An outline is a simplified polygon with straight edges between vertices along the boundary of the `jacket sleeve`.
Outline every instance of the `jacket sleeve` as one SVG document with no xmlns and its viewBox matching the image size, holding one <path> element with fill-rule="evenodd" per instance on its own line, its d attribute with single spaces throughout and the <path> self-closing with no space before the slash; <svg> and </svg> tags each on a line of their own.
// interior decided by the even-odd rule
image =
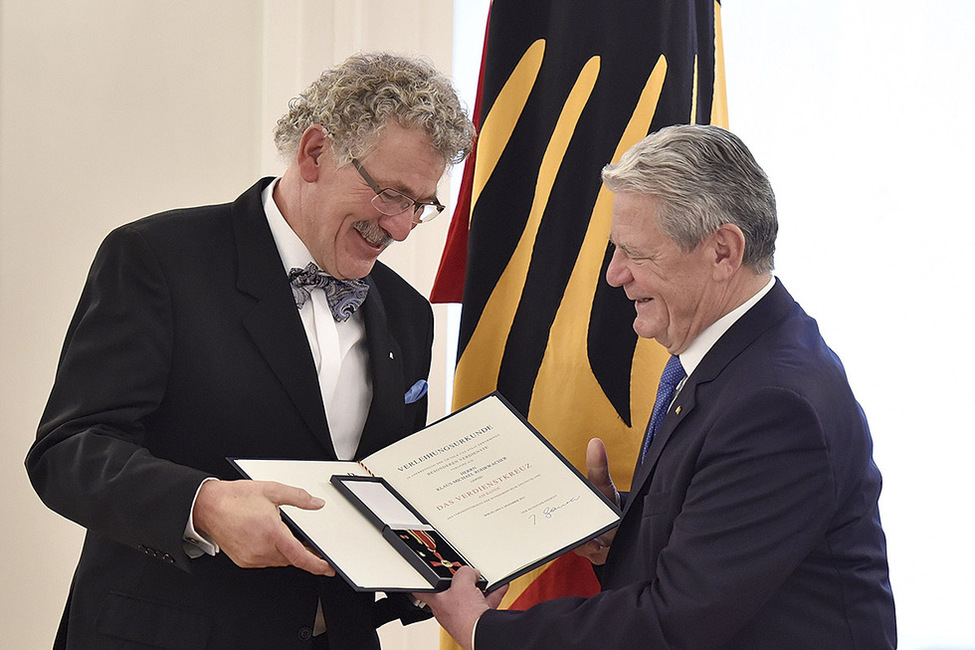
<svg viewBox="0 0 975 650">
<path fill-rule="evenodd" d="M 166 277 L 147 243 L 133 227 L 121 227 L 108 236 L 97 253 L 63 346 L 53 388 L 26 463 L 29 477 L 39 496 L 51 509 L 100 535 L 142 550 L 150 549 L 185 567 L 188 559 L 182 549 L 182 536 L 194 494 L 206 473 L 154 457 L 146 447 L 146 422 L 165 397 L 173 345 L 172 311 Z"/>
<path fill-rule="evenodd" d="M 655 501 L 662 509 L 630 506 L 607 562 L 619 553 L 632 557 L 648 554 L 658 542 L 650 532 L 653 518 L 673 516 L 673 524 L 655 563 L 645 574 L 634 573 L 629 583 L 587 599 L 569 598 L 547 601 L 524 612 L 487 611 L 478 622 L 475 644 L 478 650 L 518 647 L 562 649 L 599 647 L 690 648 L 701 650 L 721 647 L 754 618 L 766 600 L 783 584 L 823 537 L 835 504 L 836 487 L 819 418 L 807 401 L 787 389 L 765 388 L 744 395 L 708 425 L 708 430 L 693 462 L 694 470 L 681 495 L 630 493 L 630 499 Z"/>
</svg>

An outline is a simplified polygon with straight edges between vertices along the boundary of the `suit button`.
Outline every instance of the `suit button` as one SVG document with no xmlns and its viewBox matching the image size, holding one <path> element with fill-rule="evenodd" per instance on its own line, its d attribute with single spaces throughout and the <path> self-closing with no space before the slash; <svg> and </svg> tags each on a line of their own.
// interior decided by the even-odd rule
<svg viewBox="0 0 975 650">
<path fill-rule="evenodd" d="M 312 638 L 312 628 L 304 626 L 299 629 L 298 634 L 299 640 L 306 641 Z"/>
</svg>

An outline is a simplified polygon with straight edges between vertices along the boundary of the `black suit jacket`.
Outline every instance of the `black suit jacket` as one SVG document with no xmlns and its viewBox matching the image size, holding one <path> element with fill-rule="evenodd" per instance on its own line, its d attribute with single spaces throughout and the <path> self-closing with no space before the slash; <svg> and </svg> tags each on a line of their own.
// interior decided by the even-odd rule
<svg viewBox="0 0 975 650">
<path fill-rule="evenodd" d="M 49 507 L 88 529 L 56 647 L 79 648 L 129 647 L 127 641 L 160 648 L 255 649 L 308 647 L 318 601 L 322 600 L 332 649 L 379 647 L 375 627 L 399 615 L 413 621 L 419 612 L 400 595 L 375 605 L 373 594 L 357 594 L 340 578 L 319 578 L 293 568 L 241 570 L 222 554 L 191 559 L 184 553 L 182 535 L 197 488 L 206 476 L 237 479 L 227 456 L 335 460 L 312 356 L 284 269 L 266 221 L 260 192 L 272 179 L 263 179 L 231 204 L 170 211 L 113 230 L 100 248 L 67 335 L 52 393 L 26 464 L 35 489 Z M 430 304 L 391 270 L 378 262 L 369 276 L 370 290 L 363 307 L 374 394 L 357 455 L 363 457 L 425 425 L 427 399 L 405 404 L 405 391 L 429 373 L 433 326 Z"/>
<path fill-rule="evenodd" d="M 477 624 L 476 649 L 502 648 L 616 648 L 867 649 L 896 648 L 894 612 L 877 503 L 882 479 L 872 460 L 872 443 L 864 416 L 851 391 L 840 362 L 823 341 L 816 325 L 778 283 L 721 337 L 689 377 L 659 429 L 643 463 L 637 467 L 620 526 L 600 576 L 603 591 L 592 598 L 551 600 L 524 612 L 486 612 Z"/>
</svg>

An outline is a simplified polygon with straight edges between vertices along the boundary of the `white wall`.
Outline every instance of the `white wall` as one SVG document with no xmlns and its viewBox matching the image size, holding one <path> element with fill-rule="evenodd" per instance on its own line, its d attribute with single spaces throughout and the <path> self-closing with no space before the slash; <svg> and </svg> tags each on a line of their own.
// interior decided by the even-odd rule
<svg viewBox="0 0 975 650">
<path fill-rule="evenodd" d="M 973 464 L 975 457 L 975 419 L 971 408 L 975 351 L 973 335 L 971 244 L 975 239 L 975 209 L 967 191 L 975 174 L 975 133 L 969 116 L 975 101 L 975 4 L 962 0 L 855 0 L 820 0 L 808 3 L 773 0 L 724 0 L 722 14 L 731 128 L 748 144 L 769 175 L 778 197 L 780 226 L 776 272 L 809 313 L 818 319 L 826 339 L 845 362 L 852 385 L 870 421 L 875 441 L 875 458 L 886 480 L 881 502 L 902 650 L 975 649 L 973 540 L 975 535 Z M 466 19 L 455 43 L 455 74 L 463 90 L 476 74 L 483 33 L 482 15 L 488 0 L 456 0 L 455 16 Z"/>
<path fill-rule="evenodd" d="M 972 468 L 975 455 L 975 418 L 971 409 L 975 352 L 972 336 L 972 243 L 975 239 L 975 213 L 969 193 L 974 172 L 975 133 L 970 124 L 975 95 L 972 78 L 975 67 L 975 5 L 964 0 L 820 0 L 816 2 L 724 1 L 723 20 L 731 128 L 748 144 L 769 175 L 778 197 L 780 225 L 776 272 L 809 313 L 818 319 L 825 337 L 845 363 L 850 380 L 870 422 L 875 442 L 875 458 L 885 478 L 881 504 L 902 649 L 975 648 L 972 587 L 975 583 Z"/>
<path fill-rule="evenodd" d="M 112 227 L 162 209 L 232 200 L 261 175 L 281 171 L 271 143 L 272 126 L 291 98 L 329 66 L 357 50 L 385 49 L 428 56 L 440 69 L 450 72 L 452 37 L 451 0 L 103 0 L 0 0 L 0 496 L 0 648 L 23 650 L 50 648 L 81 543 L 82 529 L 44 508 L 30 487 L 22 466 L 52 381 L 63 336 L 97 245 Z M 415 231 L 408 244 L 388 251 L 384 258 L 424 293 L 432 282 L 449 219 L 444 217 Z M 424 623 L 404 631 L 396 624 L 383 627 L 384 648 L 437 648 L 436 623 Z M 431 391 L 433 416 L 443 414 L 442 391 Z M 436 361 L 435 376 L 444 374 L 443 353 Z M 438 342 L 443 330 L 443 308 L 438 308 Z"/>
</svg>

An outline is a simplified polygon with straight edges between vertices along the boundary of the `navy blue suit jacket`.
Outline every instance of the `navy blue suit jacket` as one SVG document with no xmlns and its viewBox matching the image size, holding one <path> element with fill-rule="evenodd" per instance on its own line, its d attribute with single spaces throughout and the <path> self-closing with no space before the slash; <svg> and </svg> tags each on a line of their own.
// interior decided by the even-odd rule
<svg viewBox="0 0 975 650">
<path fill-rule="evenodd" d="M 340 578 L 320 578 L 293 568 L 240 570 L 224 554 L 190 560 L 184 551 L 182 536 L 194 495 L 204 477 L 238 478 L 226 457 L 255 457 L 335 460 L 314 363 L 285 272 L 262 209 L 261 191 L 272 179 L 263 179 L 230 204 L 166 212 L 120 227 L 108 236 L 97 254 L 64 345 L 55 383 L 26 465 L 35 488 L 47 506 L 88 529 L 56 644 L 60 648 L 140 647 L 230 649 L 307 648 L 319 600 L 323 603 L 332 648 L 379 648 L 375 626 L 400 615 L 411 621 L 418 612 L 402 595 L 375 604 L 373 594 L 357 594 Z M 378 262 L 369 276 L 370 290 L 363 307 L 374 395 L 357 454 L 362 458 L 425 425 L 427 399 L 407 405 L 403 395 L 417 380 L 428 377 L 433 331 L 432 311 L 428 302 L 392 271 Z"/>
<path fill-rule="evenodd" d="M 477 623 L 476 650 L 500 648 L 616 648 L 867 649 L 896 648 L 894 611 L 877 502 L 881 487 L 866 420 L 850 389 L 842 365 L 820 336 L 816 323 L 794 301 L 779 281 L 719 339 L 687 380 L 660 427 L 643 463 L 637 466 L 624 515 L 600 577 L 603 591 L 590 599 L 567 598 L 545 602 L 525 612 L 489 611 Z"/>
</svg>

